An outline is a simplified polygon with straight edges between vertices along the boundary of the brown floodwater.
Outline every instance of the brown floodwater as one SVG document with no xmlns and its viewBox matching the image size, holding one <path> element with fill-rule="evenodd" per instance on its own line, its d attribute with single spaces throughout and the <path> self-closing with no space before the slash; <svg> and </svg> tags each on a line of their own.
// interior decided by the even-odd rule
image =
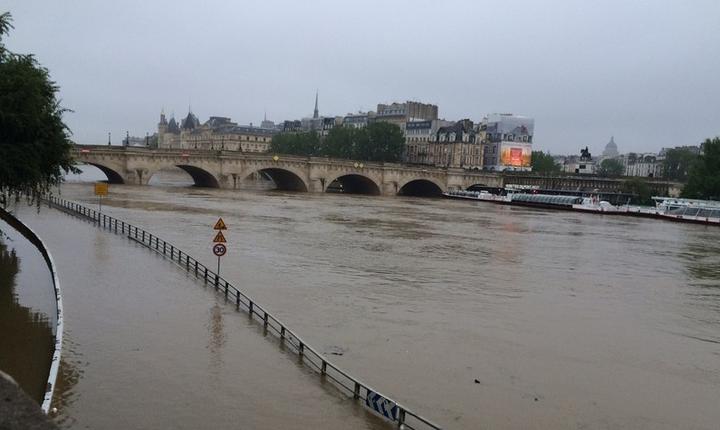
<svg viewBox="0 0 720 430">
<path fill-rule="evenodd" d="M 4 222 L 0 220 L 0 370 L 8 374 L 37 402 L 41 403 L 44 395 L 54 347 L 55 317 L 55 298 L 51 275 L 43 257 L 37 249 L 16 230 Z"/>
<path fill-rule="evenodd" d="M 158 186 L 112 186 L 102 210 L 158 234 L 212 267 L 212 226 L 220 215 L 228 225 L 228 250 L 220 272 L 345 370 L 446 428 L 573 428 L 717 429 L 720 415 L 720 228 L 638 219 L 618 218 L 437 199 L 222 190 Z M 240 427 L 255 428 L 372 427 L 380 424 L 292 361 L 240 314 L 227 307 L 172 264 L 133 243 L 46 207 L 38 214 L 26 210 L 30 222 L 54 248 L 63 284 L 73 382 L 62 396 L 68 420 L 104 427 L 120 422 L 125 427 Z M 61 196 L 95 205 L 90 184 L 64 184 Z"/>
</svg>

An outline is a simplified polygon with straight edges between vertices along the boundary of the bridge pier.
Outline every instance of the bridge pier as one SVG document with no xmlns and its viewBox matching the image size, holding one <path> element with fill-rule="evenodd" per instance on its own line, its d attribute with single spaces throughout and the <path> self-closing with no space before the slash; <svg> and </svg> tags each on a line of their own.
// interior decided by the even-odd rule
<svg viewBox="0 0 720 430">
<path fill-rule="evenodd" d="M 308 192 L 322 193 L 326 191 L 326 185 L 328 185 L 326 179 L 324 178 L 312 178 L 314 179 L 310 179 L 309 183 Z"/>
<path fill-rule="evenodd" d="M 126 184 L 137 185 L 147 185 L 149 180 L 152 175 L 147 169 L 138 168 L 134 169 L 127 169 L 123 178 Z"/>
</svg>

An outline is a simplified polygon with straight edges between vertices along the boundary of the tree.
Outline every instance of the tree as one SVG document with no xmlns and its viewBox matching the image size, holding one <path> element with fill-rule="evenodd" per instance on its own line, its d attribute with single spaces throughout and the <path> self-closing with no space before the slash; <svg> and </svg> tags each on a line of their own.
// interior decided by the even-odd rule
<svg viewBox="0 0 720 430">
<path fill-rule="evenodd" d="M 316 132 L 310 131 L 311 132 L 289 133 L 282 133 L 273 137 L 270 147 L 270 152 L 285 154 L 307 156 L 316 156 L 321 155 L 320 139 Z"/>
<path fill-rule="evenodd" d="M 360 141 L 359 155 L 364 155 L 358 158 L 370 161 L 393 162 L 400 162 L 402 158 L 402 154 L 405 144 L 405 139 L 399 126 L 386 122 L 375 122 L 368 125 L 365 129 L 367 133 L 368 139 Z"/>
<path fill-rule="evenodd" d="M 720 200 L 720 136 L 715 138 L 706 140 L 703 145 L 703 154 L 699 156 L 689 172 L 688 180 L 682 192 L 682 197 L 717 200 Z"/>
<path fill-rule="evenodd" d="M 664 177 L 670 180 L 684 182 L 688 179 L 688 175 L 692 167 L 698 160 L 698 154 L 689 148 L 676 148 L 667 150 L 663 164 L 663 169 Z"/>
<path fill-rule="evenodd" d="M 321 153 L 329 157 L 347 159 L 351 159 L 357 150 L 356 148 L 361 137 L 363 131 L 352 127 L 334 127 L 329 132 L 321 144 Z"/>
<path fill-rule="evenodd" d="M 531 156 L 531 161 L 532 171 L 537 173 L 548 174 L 554 174 L 560 172 L 560 165 L 556 163 L 554 159 L 550 154 L 546 154 L 541 151 L 532 151 Z"/>
<path fill-rule="evenodd" d="M 598 175 L 604 177 L 618 177 L 623 175 L 625 168 L 623 164 L 619 160 L 615 159 L 606 159 L 601 162 L 600 167 L 598 171 Z"/>
<path fill-rule="evenodd" d="M 622 192 L 630 194 L 633 194 L 632 201 L 634 203 L 645 205 L 653 205 L 652 192 L 648 184 L 644 179 L 637 177 L 633 177 L 624 181 L 621 187 Z"/>
<path fill-rule="evenodd" d="M 336 127 L 330 130 L 327 136 L 321 139 L 317 132 L 284 133 L 274 136 L 270 148 L 270 152 L 308 156 L 324 156 L 328 157 L 386 162 L 396 162 L 401 161 L 405 140 L 401 129 L 396 125 L 379 121 L 361 129 L 346 127 Z"/>
<path fill-rule="evenodd" d="M 65 109 L 61 108 L 56 96 L 58 88 L 54 82 L 50 80 L 48 70 L 41 66 L 32 55 L 24 55 L 12 53 L 5 48 L 2 39 L 12 27 L 10 13 L 2 13 L 0 17 L 0 194 L 21 194 L 34 195 L 44 192 L 62 180 L 63 172 L 78 171 L 73 165 L 71 154 L 72 144 L 69 138 L 70 132 L 62 119 Z"/>
</svg>

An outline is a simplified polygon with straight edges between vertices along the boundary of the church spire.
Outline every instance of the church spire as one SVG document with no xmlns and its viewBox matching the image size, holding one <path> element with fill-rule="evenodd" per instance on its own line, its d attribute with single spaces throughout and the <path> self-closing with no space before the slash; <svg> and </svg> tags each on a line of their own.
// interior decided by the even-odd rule
<svg viewBox="0 0 720 430">
<path fill-rule="evenodd" d="M 313 118 L 315 119 L 319 118 L 318 101 L 318 91 L 316 90 L 315 108 L 314 109 Z"/>
</svg>

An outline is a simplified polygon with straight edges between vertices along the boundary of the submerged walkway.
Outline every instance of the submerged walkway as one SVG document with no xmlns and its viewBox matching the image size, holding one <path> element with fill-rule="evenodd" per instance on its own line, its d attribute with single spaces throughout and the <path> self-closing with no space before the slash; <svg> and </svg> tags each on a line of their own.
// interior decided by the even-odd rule
<svg viewBox="0 0 720 430">
<path fill-rule="evenodd" d="M 21 207 L 16 215 L 40 235 L 53 253 L 63 282 L 66 334 L 60 378 L 57 388 L 55 405 L 59 410 L 58 424 L 65 428 L 334 428 L 385 429 L 388 425 L 329 385 L 318 384 L 316 377 L 290 354 L 278 353 L 279 344 L 270 338 L 265 338 L 260 327 L 188 274 L 178 270 L 174 264 L 136 243 L 89 226 L 84 221 L 43 206 L 38 213 L 35 207 Z"/>
</svg>

